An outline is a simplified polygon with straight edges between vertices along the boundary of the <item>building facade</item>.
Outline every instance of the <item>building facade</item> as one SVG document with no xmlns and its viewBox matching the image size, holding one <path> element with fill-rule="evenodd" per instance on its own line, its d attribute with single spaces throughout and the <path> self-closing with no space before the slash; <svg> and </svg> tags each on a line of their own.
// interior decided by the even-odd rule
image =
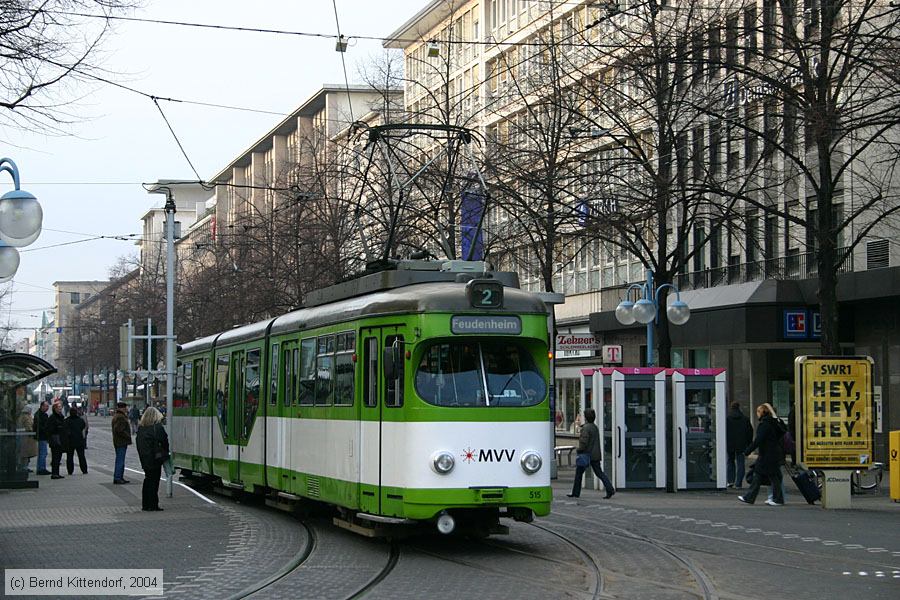
<svg viewBox="0 0 900 600">
<path fill-rule="evenodd" d="M 434 0 L 392 33 L 385 45 L 405 52 L 405 108 L 413 116 L 473 127 L 487 139 L 486 163 L 491 162 L 491 146 L 526 149 L 525 161 L 550 156 L 570 170 L 558 180 L 571 216 L 559 225 L 553 254 L 535 257 L 535 243 L 516 244 L 527 232 L 502 202 L 488 213 L 484 231 L 514 251 L 495 251 L 490 257 L 502 267 L 518 270 L 525 289 L 565 293 L 566 303 L 555 308 L 559 334 L 594 335 L 598 345 L 622 345 L 624 365 L 646 364 L 645 329 L 620 326 L 612 314 L 630 284 L 644 282 L 647 263 L 633 248 L 659 254 L 661 237 L 671 278 L 692 310 L 692 318 L 683 328 L 672 327 L 672 367 L 725 367 L 729 373 L 728 397 L 740 401 L 749 414 L 760 403 L 771 402 L 784 414 L 793 396 L 793 358 L 819 352 L 820 320 L 816 232 L 819 182 L 804 170 L 819 161 L 813 131 L 797 126 L 797 112 L 768 88 L 751 85 L 748 73 L 765 73 L 768 64 L 791 65 L 790 38 L 814 45 L 822 34 L 815 1 L 796 14 L 785 12 L 781 2 L 678 3 L 618 3 L 475 0 L 457 2 Z M 863 160 L 847 161 L 860 139 L 850 135 L 833 158 L 842 168 L 833 183 L 832 221 L 836 230 L 842 353 L 871 355 L 875 360 L 876 395 L 883 405 L 876 459 L 885 460 L 886 431 L 900 427 L 900 339 L 896 334 L 898 247 L 892 241 L 900 189 L 883 137 L 866 149 Z M 656 184 L 647 174 L 660 166 L 661 149 L 670 157 L 672 180 L 682 196 L 679 202 L 655 208 L 667 221 L 649 219 L 643 236 L 635 226 L 631 240 L 616 240 L 614 231 L 591 231 L 587 223 L 614 228 L 617 215 L 646 209 L 635 200 Z M 557 353 L 556 418 L 558 434 L 573 434 L 581 391 L 580 368 L 601 364 L 599 351 Z M 643 109 L 657 80 L 644 75 L 654 72 L 673 88 L 668 142 L 660 135 L 657 115 Z M 532 132 L 569 133 L 569 146 L 542 146 Z M 802 78 L 789 73 L 779 89 L 782 96 L 802 87 Z M 642 55 L 628 54 L 636 47 L 664 57 L 641 70 Z M 523 183 L 499 183 L 515 197 Z M 678 211 L 690 201 L 696 207 L 687 219 Z M 646 43 L 649 37 L 668 39 L 668 45 Z M 618 167 L 627 172 L 616 179 L 607 174 Z"/>
</svg>

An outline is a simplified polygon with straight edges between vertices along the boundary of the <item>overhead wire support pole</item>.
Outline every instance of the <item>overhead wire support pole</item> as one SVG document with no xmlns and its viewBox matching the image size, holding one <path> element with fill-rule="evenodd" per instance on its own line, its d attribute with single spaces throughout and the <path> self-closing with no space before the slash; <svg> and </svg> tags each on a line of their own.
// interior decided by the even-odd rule
<svg viewBox="0 0 900 600">
<path fill-rule="evenodd" d="M 175 350 L 174 327 L 174 236 L 176 207 L 171 190 L 166 188 L 166 202 L 164 208 L 166 216 L 166 236 L 167 256 L 166 279 L 166 417 L 170 456 L 173 452 L 173 436 L 174 404 L 173 400 L 175 377 Z M 174 468 L 171 473 L 167 474 L 167 497 L 172 498 L 173 492 Z"/>
<path fill-rule="evenodd" d="M 170 457 L 174 454 L 173 428 L 174 416 L 175 354 L 174 317 L 174 287 L 175 267 L 174 244 L 176 206 L 171 187 L 167 185 L 162 185 L 158 182 L 149 187 L 145 187 L 149 193 L 158 193 L 165 194 L 165 239 L 167 251 L 166 256 L 166 332 L 165 336 L 166 344 L 166 363 L 165 367 L 166 383 L 166 428 L 168 436 Z M 167 473 L 167 497 L 173 497 L 174 468 L 171 474 Z"/>
</svg>

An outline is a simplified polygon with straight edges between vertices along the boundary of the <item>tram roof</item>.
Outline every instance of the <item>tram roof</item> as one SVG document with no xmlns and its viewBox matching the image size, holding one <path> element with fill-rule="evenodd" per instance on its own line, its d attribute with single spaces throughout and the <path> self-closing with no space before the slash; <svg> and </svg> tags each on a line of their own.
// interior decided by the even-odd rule
<svg viewBox="0 0 900 600">
<path fill-rule="evenodd" d="M 218 337 L 223 334 L 217 333 L 195 340 L 193 340 L 187 343 L 180 345 L 179 349 L 179 353 L 190 353 L 204 351 L 211 348 Z"/>
<path fill-rule="evenodd" d="M 296 311 L 276 318 L 271 328 L 272 335 L 361 318 L 397 313 L 468 312 L 473 310 L 465 293 L 466 283 L 433 282 L 407 286 L 378 292 Z M 546 305 L 534 294 L 515 288 L 504 287 L 504 309 L 512 312 L 546 314 Z"/>
</svg>

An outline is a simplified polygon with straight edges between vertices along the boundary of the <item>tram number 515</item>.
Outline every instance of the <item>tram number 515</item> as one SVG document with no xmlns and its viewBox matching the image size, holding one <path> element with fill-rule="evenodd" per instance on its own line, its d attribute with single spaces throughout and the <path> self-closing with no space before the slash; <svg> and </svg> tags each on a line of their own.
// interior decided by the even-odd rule
<svg viewBox="0 0 900 600">
<path fill-rule="evenodd" d="M 543 498 L 542 491 L 540 490 L 530 490 L 529 493 L 529 498 L 532 499 L 539 500 Z"/>
</svg>

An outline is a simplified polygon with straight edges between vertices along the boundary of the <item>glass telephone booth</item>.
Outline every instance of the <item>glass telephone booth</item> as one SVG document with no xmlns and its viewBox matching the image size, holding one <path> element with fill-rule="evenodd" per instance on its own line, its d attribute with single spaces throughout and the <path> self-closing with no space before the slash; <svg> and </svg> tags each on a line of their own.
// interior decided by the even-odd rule
<svg viewBox="0 0 900 600">
<path fill-rule="evenodd" d="M 665 424 L 666 370 L 661 368 L 619 368 L 612 373 L 613 409 L 613 460 L 614 486 L 625 488 L 665 488 L 666 469 Z"/>
<path fill-rule="evenodd" d="M 726 484 L 726 375 L 725 369 L 673 369 L 671 373 L 671 383 L 675 409 L 676 463 L 676 477 L 678 489 L 724 488 Z"/>
</svg>

